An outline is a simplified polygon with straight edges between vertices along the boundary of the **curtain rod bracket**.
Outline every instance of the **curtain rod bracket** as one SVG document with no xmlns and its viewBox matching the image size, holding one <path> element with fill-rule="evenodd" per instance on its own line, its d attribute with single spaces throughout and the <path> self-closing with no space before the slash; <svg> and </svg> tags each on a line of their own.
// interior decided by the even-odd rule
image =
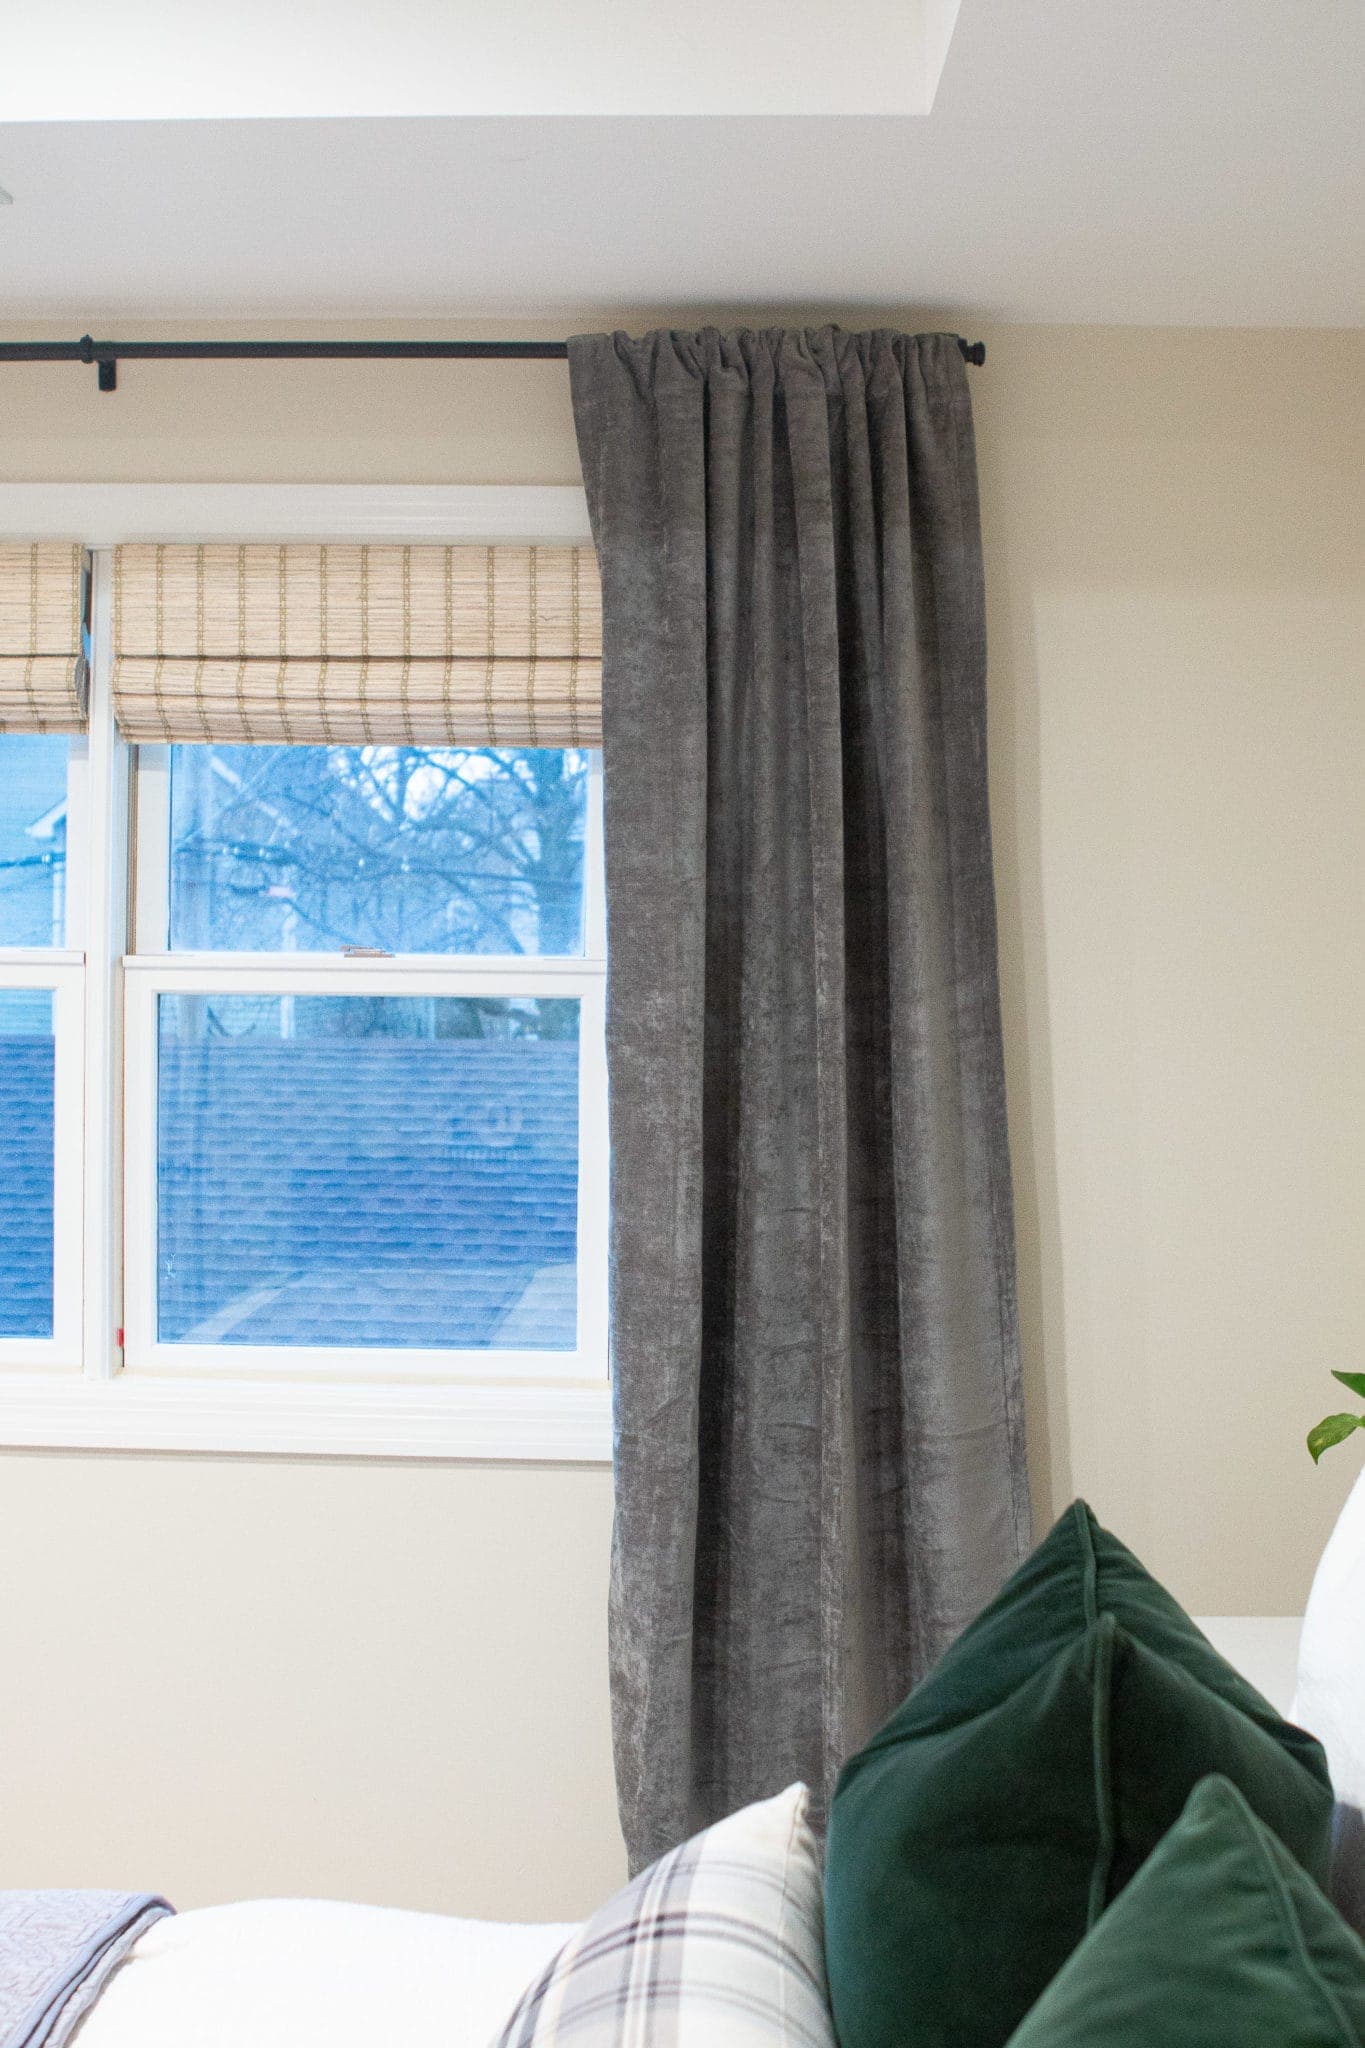
<svg viewBox="0 0 1365 2048">
<path fill-rule="evenodd" d="M 117 387 L 117 357 L 103 353 L 103 345 L 96 343 L 89 333 L 81 337 L 77 345 L 78 359 L 83 363 L 96 365 L 98 390 L 104 393 L 114 392 Z"/>
</svg>

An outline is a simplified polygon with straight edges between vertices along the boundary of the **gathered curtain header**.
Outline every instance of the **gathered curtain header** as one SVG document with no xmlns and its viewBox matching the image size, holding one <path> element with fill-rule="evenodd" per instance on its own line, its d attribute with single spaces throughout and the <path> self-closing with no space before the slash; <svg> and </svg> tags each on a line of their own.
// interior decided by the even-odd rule
<svg viewBox="0 0 1365 2048">
<path fill-rule="evenodd" d="M 547 746 L 598 745 L 601 731 L 601 599 L 596 559 L 591 547 L 487 545 L 127 544 L 115 550 L 114 697 L 118 725 L 131 741 Z"/>
<path fill-rule="evenodd" d="M 81 545 L 67 542 L 0 543 L 0 731 L 33 733 L 82 731 L 87 723 L 86 663 L 84 649 L 85 592 L 89 561 Z"/>
</svg>

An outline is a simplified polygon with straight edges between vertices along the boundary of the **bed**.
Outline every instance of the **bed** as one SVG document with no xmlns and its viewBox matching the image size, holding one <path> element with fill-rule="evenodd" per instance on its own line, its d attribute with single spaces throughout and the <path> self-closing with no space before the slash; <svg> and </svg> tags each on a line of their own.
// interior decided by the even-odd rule
<svg viewBox="0 0 1365 2048">
<path fill-rule="evenodd" d="M 408 2048 L 485 2048 L 529 1981 L 573 1930 L 569 1926 L 489 1923 L 379 1907 L 311 1900 L 279 1899 L 215 1906 L 160 1919 L 140 1938 L 73 2036 L 79 2048 L 281 2048 L 365 2048 L 401 2043 Z M 186 2014 L 194 2014 L 193 2039 L 186 2037 Z"/>
</svg>

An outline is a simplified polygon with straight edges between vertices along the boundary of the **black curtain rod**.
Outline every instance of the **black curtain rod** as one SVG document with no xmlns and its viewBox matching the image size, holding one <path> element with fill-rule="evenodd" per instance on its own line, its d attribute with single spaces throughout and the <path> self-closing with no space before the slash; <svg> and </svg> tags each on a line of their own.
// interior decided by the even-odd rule
<svg viewBox="0 0 1365 2048">
<path fill-rule="evenodd" d="M 117 387 L 117 367 L 119 360 L 566 360 L 566 341 L 202 341 L 172 342 L 98 341 L 87 335 L 76 342 L 0 342 L 0 362 L 76 362 L 98 366 L 98 390 L 112 393 Z M 985 361 L 985 344 L 958 337 L 957 342 L 966 363 L 979 365 Z"/>
</svg>

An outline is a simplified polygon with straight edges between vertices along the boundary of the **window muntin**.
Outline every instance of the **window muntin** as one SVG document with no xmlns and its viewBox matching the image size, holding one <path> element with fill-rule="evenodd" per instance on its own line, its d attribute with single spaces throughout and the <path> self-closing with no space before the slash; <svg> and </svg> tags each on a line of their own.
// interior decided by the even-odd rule
<svg viewBox="0 0 1365 2048">
<path fill-rule="evenodd" d="M 162 993 L 158 999 L 158 1335 L 162 1343 L 572 1352 L 576 1341 L 579 1075 L 579 1001 L 555 997 Z"/>
<path fill-rule="evenodd" d="M 71 743 L 65 735 L 37 735 L 0 733 L 0 949 L 63 948 L 67 943 L 67 859 L 68 777 Z"/>
<path fill-rule="evenodd" d="M 333 952 L 352 946 L 400 954 L 576 956 L 584 946 L 584 857 L 591 756 L 583 749 L 183 745 L 170 748 L 169 940 L 172 951 Z"/>
</svg>

